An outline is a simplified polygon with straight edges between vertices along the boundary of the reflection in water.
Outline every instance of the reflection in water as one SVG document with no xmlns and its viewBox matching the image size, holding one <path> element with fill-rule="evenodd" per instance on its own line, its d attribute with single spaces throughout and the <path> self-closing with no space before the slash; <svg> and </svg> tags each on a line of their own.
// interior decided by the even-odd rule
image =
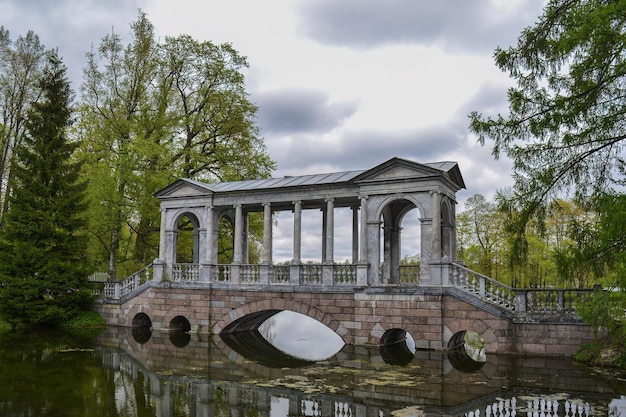
<svg viewBox="0 0 626 417">
<path fill-rule="evenodd" d="M 173 345 L 179 348 L 183 348 L 183 347 L 187 346 L 191 339 L 191 336 L 188 331 L 184 330 L 176 329 L 178 330 L 169 330 L 169 339 Z"/>
<path fill-rule="evenodd" d="M 286 310 L 277 313 L 265 320 L 258 328 L 258 332 L 271 344 L 279 350 L 290 356 L 307 361 L 319 361 L 328 359 L 341 350 L 345 344 L 340 336 L 321 322 L 302 314 Z"/>
<path fill-rule="evenodd" d="M 550 358 L 489 355 L 481 368 L 470 372 L 462 372 L 450 365 L 444 353 L 431 351 L 417 351 L 413 360 L 403 367 L 385 363 L 378 348 L 347 346 L 331 358 L 299 368 L 271 367 L 242 357 L 220 338 L 193 334 L 185 347 L 175 347 L 168 332 L 154 331 L 146 343 L 137 343 L 130 328 L 108 328 L 94 341 L 78 342 L 65 338 L 42 342 L 40 335 L 30 340 L 0 338 L 0 415 L 87 415 L 91 417 L 213 416 L 328 417 L 462 416 L 499 417 L 529 416 L 562 417 L 618 416 L 624 408 L 626 384 L 618 379 L 609 381 L 590 375 L 566 360 Z"/>
<path fill-rule="evenodd" d="M 386 363 L 394 365 L 405 365 L 409 363 L 413 360 L 416 350 L 414 340 L 410 333 L 407 332 L 402 329 L 394 328 L 385 332 L 381 338 L 380 351 L 381 356 Z"/>
<path fill-rule="evenodd" d="M 470 330 L 459 332 L 453 335 L 448 344 L 448 349 L 466 354 L 474 362 L 486 362 L 485 341 L 478 333 Z"/>
<path fill-rule="evenodd" d="M 138 327 L 132 327 L 132 335 L 135 341 L 140 344 L 143 344 L 149 341 L 151 336 L 152 332 L 151 328 L 148 326 L 140 326 Z"/>
<path fill-rule="evenodd" d="M 220 334 L 221 339 L 234 351 L 248 359 L 271 368 L 292 368 L 304 366 L 313 363 L 313 361 L 308 361 L 291 356 L 278 349 L 273 345 L 267 341 L 267 339 L 256 330 L 243 331 L 232 333 L 224 333 Z"/>
<path fill-rule="evenodd" d="M 465 352 L 456 350 L 456 351 L 447 351 L 447 357 L 451 365 L 456 369 L 462 372 L 468 373 L 472 373 L 481 369 L 484 365 L 486 361 L 486 356 L 484 361 L 476 361 L 469 355 Z"/>
</svg>

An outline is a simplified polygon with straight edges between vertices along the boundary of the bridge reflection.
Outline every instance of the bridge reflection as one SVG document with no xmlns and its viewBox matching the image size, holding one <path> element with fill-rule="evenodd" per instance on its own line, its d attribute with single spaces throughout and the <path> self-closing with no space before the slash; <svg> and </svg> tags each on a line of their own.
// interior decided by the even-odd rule
<svg viewBox="0 0 626 417">
<path fill-rule="evenodd" d="M 574 415 L 579 416 L 608 415 L 608 405 L 618 396 L 615 389 L 592 378 L 566 360 L 488 355 L 487 360 L 477 369 L 459 367 L 459 358 L 432 351 L 417 351 L 413 360 L 402 366 L 386 363 L 381 351 L 377 348 L 347 346 L 335 356 L 321 363 L 304 363 L 295 368 L 278 367 L 279 362 L 269 363 L 240 353 L 219 337 L 203 337 L 194 333 L 185 347 L 178 347 L 171 341 L 167 332 L 155 332 L 147 339 L 135 340 L 128 328 L 110 328 L 98 337 L 98 355 L 122 386 L 118 388 L 120 404 L 129 407 L 138 397 L 151 404 L 159 416 L 234 416 L 389 417 L 401 415 L 452 416 L 510 416 L 523 413 L 556 416 Z"/>
</svg>

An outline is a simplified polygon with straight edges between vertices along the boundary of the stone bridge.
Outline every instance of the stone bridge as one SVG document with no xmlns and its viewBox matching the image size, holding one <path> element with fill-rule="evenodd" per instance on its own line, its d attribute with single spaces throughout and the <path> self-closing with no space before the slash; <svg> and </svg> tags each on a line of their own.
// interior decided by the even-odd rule
<svg viewBox="0 0 626 417">
<path fill-rule="evenodd" d="M 315 318 L 337 332 L 347 344 L 363 345 L 392 342 L 399 329 L 412 335 L 418 349 L 446 349 L 455 334 L 465 331 L 477 332 L 485 342 L 487 352 L 560 355 L 569 355 L 594 336 L 591 328 L 583 323 L 575 313 L 575 305 L 583 300 L 591 291 L 568 289 L 515 289 L 465 268 L 456 258 L 455 194 L 466 185 L 455 162 L 425 164 L 394 158 L 369 170 L 212 184 L 182 179 L 155 194 L 161 202 L 161 232 L 159 258 L 142 270 L 123 280 L 109 281 L 103 285 L 96 307 L 111 325 L 130 326 L 150 325 L 154 329 L 181 329 L 201 333 L 219 333 L 231 323 L 252 313 L 280 310 L 289 310 Z M 274 264 L 272 255 L 273 216 L 280 211 L 293 213 L 293 257 L 288 263 Z M 306 261 L 302 255 L 303 216 L 306 211 L 321 211 L 321 262 Z M 419 248 L 419 266 L 401 266 L 403 219 L 413 209 L 418 209 L 420 222 L 415 234 Z M 352 232 L 338 237 L 334 213 L 340 208 L 351 208 Z M 231 231 L 233 252 L 229 262 L 218 262 L 218 242 L 224 228 Z M 334 255 L 334 242 L 339 239 L 352 242 L 352 261 L 336 262 Z M 254 240 L 249 226 L 257 219 L 262 221 L 262 239 Z M 183 224 L 193 225 L 188 247 L 183 247 Z M 256 242 L 261 259 L 251 264 Z"/>
</svg>

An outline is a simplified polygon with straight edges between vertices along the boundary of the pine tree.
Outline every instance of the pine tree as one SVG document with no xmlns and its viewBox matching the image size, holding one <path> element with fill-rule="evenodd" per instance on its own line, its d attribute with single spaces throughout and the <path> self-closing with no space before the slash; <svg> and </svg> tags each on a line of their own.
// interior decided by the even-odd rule
<svg viewBox="0 0 626 417">
<path fill-rule="evenodd" d="M 57 325 L 88 306 L 91 299 L 84 262 L 86 243 L 84 211 L 86 207 L 84 201 L 86 184 L 79 179 L 81 164 L 72 158 L 77 145 L 68 139 L 68 129 L 71 124 L 71 102 L 73 94 L 66 76 L 66 68 L 56 52 L 51 52 L 41 79 L 42 97 L 32 106 L 27 119 L 27 133 L 22 146 L 18 151 L 18 164 L 14 167 L 15 187 L 10 198 L 10 208 L 5 229 L 0 241 L 0 316 L 13 326 Z"/>
</svg>

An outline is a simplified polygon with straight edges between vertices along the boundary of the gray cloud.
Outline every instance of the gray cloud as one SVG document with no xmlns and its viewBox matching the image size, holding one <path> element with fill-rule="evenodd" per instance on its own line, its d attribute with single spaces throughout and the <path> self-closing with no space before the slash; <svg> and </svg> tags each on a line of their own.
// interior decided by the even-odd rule
<svg viewBox="0 0 626 417">
<path fill-rule="evenodd" d="M 323 139 L 315 135 L 295 135 L 267 139 L 270 152 L 276 160 L 281 161 L 279 169 L 282 174 L 296 175 L 319 172 L 319 169 L 334 170 L 349 170 L 368 169 L 395 156 L 422 162 L 434 162 L 446 157 L 452 149 L 456 149 L 463 140 L 462 134 L 451 124 L 404 130 L 357 130 L 343 132 L 339 137 L 332 139 Z M 324 167 L 319 167 L 321 161 Z"/>
<path fill-rule="evenodd" d="M 389 0 L 384 2 L 375 0 L 305 0 L 299 7 L 302 32 L 321 43 L 353 47 L 367 48 L 390 44 L 403 44 L 436 45 L 455 51 L 479 52 L 492 51 L 497 46 L 508 46 L 515 41 L 521 29 L 533 21 L 541 12 L 544 0 L 526 0 L 515 10 L 506 13 L 496 7 L 495 0 L 451 0 L 443 1 L 421 0 Z M 507 4 L 499 1 L 499 5 Z"/>
<path fill-rule="evenodd" d="M 92 45 L 97 48 L 102 38 L 113 31 L 124 38 L 130 33 L 130 23 L 137 19 L 138 9 L 147 1 L 143 0 L 109 0 L 105 1 L 91 0 L 62 0 L 58 1 L 38 0 L 0 0 L 0 10 L 2 10 L 3 18 L 0 24 L 10 31 L 13 40 L 31 30 L 38 36 L 47 49 L 58 48 L 59 53 L 68 69 L 68 75 L 74 90 L 78 90 L 82 77 L 82 70 L 85 64 L 85 53 L 89 51 Z"/>
<path fill-rule="evenodd" d="M 265 133 L 276 134 L 300 132 L 309 132 L 313 133 L 328 132 L 341 125 L 344 121 L 357 111 L 357 102 L 342 102 L 334 103 L 330 102 L 328 94 L 321 91 L 306 89 L 291 88 L 283 90 L 255 94 L 254 98 L 259 107 L 258 117 L 260 129 Z"/>
</svg>

